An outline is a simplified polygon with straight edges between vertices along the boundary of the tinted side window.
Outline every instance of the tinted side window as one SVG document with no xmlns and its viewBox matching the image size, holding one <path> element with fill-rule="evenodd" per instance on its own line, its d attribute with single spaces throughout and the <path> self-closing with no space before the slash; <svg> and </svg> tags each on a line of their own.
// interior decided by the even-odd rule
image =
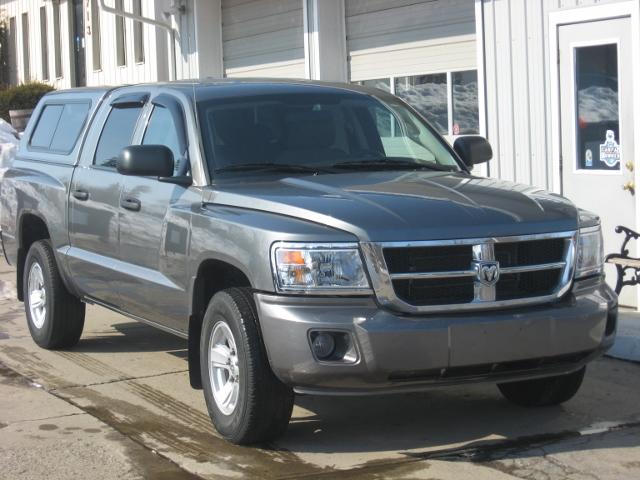
<svg viewBox="0 0 640 480">
<path fill-rule="evenodd" d="M 59 104 L 54 104 L 46 105 L 43 110 L 30 141 L 30 146 L 36 148 L 47 149 L 54 153 L 68 153 L 74 148 L 80 133 L 86 121 L 90 107 L 90 102 L 76 102 L 63 105 Z"/>
<path fill-rule="evenodd" d="M 123 148 L 131 144 L 131 139 L 135 129 L 136 123 L 142 108 L 141 106 L 136 105 L 135 107 L 117 108 L 112 108 L 100 136 L 96 150 L 94 161 L 95 165 L 104 167 L 115 168 L 118 155 Z"/>
<path fill-rule="evenodd" d="M 63 105 L 46 105 L 43 109 L 30 140 L 30 145 L 37 148 L 49 148 L 55 131 L 62 115 Z"/>
<path fill-rule="evenodd" d="M 156 104 L 150 118 L 142 143 L 144 145 L 165 145 L 172 151 L 174 158 L 174 174 L 179 171 L 180 165 L 184 160 L 184 152 L 181 152 L 180 144 L 178 139 L 177 128 L 170 111 L 166 108 Z"/>
</svg>

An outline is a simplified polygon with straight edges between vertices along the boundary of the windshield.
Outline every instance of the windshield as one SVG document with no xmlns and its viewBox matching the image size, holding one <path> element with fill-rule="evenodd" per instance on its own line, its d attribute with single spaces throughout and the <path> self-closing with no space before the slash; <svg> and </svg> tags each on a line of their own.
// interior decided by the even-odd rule
<svg viewBox="0 0 640 480">
<path fill-rule="evenodd" d="M 350 169 L 359 170 L 396 169 L 460 171 L 460 167 L 443 140 L 424 121 L 398 100 L 390 96 L 382 100 L 371 96 L 341 92 L 313 94 L 299 93 L 257 96 L 231 100 L 210 100 L 199 103 L 198 109 L 206 157 L 211 178 L 221 175 L 237 175 L 249 171 L 257 173 L 283 171 L 289 173 L 334 173 Z"/>
</svg>

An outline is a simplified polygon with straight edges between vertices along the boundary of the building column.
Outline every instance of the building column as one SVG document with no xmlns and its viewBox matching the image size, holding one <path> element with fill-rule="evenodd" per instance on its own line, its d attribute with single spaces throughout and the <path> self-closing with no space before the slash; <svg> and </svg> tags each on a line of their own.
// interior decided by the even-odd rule
<svg viewBox="0 0 640 480">
<path fill-rule="evenodd" d="M 197 53 L 197 70 L 199 78 L 212 77 L 219 78 L 223 77 L 224 70 L 223 65 L 222 22 L 221 0 L 193 0 L 193 10 L 195 37 L 195 49 Z"/>
<path fill-rule="evenodd" d="M 348 75 L 346 45 L 345 13 L 344 0 L 303 0 L 304 24 L 305 73 L 307 78 L 319 80 L 344 82 L 348 81 Z"/>
</svg>

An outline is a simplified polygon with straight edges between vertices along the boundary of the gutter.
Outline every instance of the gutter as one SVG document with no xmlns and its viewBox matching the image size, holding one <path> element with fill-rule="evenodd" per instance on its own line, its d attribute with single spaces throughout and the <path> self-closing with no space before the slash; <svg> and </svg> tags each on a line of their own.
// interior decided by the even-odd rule
<svg viewBox="0 0 640 480">
<path fill-rule="evenodd" d="M 98 4 L 101 11 L 125 18 L 127 18 L 160 28 L 168 32 L 170 37 L 170 49 L 171 53 L 170 57 L 169 80 L 177 80 L 176 55 L 176 49 L 175 45 L 177 32 L 173 27 L 171 23 L 165 22 L 151 18 L 138 15 L 111 7 L 106 5 L 105 0 L 99 0 Z"/>
</svg>

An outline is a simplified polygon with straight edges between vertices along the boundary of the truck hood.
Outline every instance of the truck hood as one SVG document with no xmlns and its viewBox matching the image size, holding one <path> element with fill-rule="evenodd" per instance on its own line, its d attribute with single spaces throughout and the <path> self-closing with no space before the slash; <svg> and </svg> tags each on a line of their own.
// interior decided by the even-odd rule
<svg viewBox="0 0 640 480">
<path fill-rule="evenodd" d="M 575 230 L 578 225 L 577 207 L 563 197 L 538 188 L 494 179 L 471 176 L 465 173 L 374 171 L 279 178 L 272 177 L 238 181 L 227 180 L 219 182 L 205 190 L 203 199 L 206 203 L 258 210 L 294 217 L 352 233 L 362 241 L 396 241 L 448 239 L 520 235 Z"/>
</svg>

